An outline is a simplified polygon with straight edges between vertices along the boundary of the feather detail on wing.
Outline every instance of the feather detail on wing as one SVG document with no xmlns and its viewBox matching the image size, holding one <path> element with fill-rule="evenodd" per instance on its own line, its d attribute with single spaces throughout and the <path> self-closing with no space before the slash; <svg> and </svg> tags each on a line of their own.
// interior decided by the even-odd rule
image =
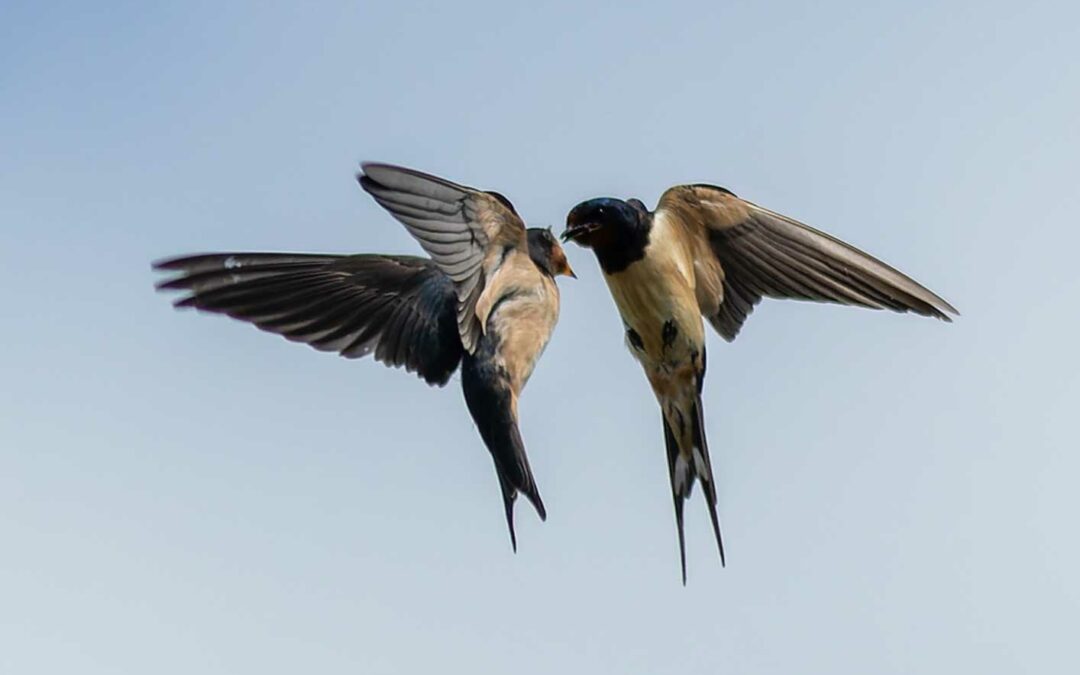
<svg viewBox="0 0 1080 675">
<path fill-rule="evenodd" d="M 810 300 L 913 313 L 951 321 L 949 314 L 959 314 L 952 305 L 898 270 L 838 239 L 804 224 L 741 199 L 720 187 L 703 185 L 673 187 L 664 194 L 657 209 L 669 212 L 683 222 L 691 234 L 703 237 L 723 271 L 723 297 L 718 312 L 707 316 L 715 329 L 728 341 L 734 340 L 745 320 L 762 297 Z"/>
<path fill-rule="evenodd" d="M 479 337 L 485 327 L 476 314 L 476 308 L 491 276 L 502 260 L 507 249 L 527 250 L 525 225 L 508 201 L 497 193 L 481 191 L 413 170 L 384 164 L 365 163 L 358 178 L 360 185 L 397 219 L 421 245 L 435 263 L 454 283 L 458 299 L 457 322 L 462 345 L 470 353 L 474 352 Z"/>
<path fill-rule="evenodd" d="M 278 253 L 232 253 L 188 256 L 156 262 L 154 268 L 177 275 L 158 284 L 158 289 L 186 291 L 190 294 L 174 302 L 179 307 L 193 307 L 250 322 L 260 328 L 325 351 L 333 351 L 351 359 L 373 354 L 376 360 L 417 373 L 430 384 L 443 386 L 457 367 L 463 353 L 456 320 L 457 298 L 453 282 L 430 260 L 411 256 L 286 254 Z"/>
</svg>

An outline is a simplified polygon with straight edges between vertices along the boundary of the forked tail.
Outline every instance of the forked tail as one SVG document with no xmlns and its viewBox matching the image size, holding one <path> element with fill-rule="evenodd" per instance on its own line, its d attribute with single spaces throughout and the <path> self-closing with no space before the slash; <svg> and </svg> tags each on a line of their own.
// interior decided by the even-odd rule
<svg viewBox="0 0 1080 675">
<path fill-rule="evenodd" d="M 683 422 L 683 433 L 676 437 L 667 415 L 663 415 L 664 430 L 669 472 L 676 518 L 683 584 L 686 584 L 686 561 L 683 512 L 685 501 L 690 497 L 695 480 L 701 481 L 722 564 L 726 564 L 720 526 L 716 510 L 717 496 L 704 428 L 703 407 L 699 391 L 686 411 L 682 410 L 675 404 L 671 405 L 676 419 Z M 690 433 L 685 433 L 685 420 L 690 420 Z M 683 442 L 680 448 L 680 436 Z"/>
<path fill-rule="evenodd" d="M 512 394 L 504 373 L 488 356 L 483 349 L 487 336 L 481 338 L 481 350 L 475 355 L 465 355 L 462 364 L 462 386 L 468 408 L 494 461 L 497 472 L 513 549 L 517 549 L 513 508 L 518 492 L 522 493 L 532 503 L 541 519 L 546 520 L 546 511 L 531 471 L 512 402 Z"/>
</svg>

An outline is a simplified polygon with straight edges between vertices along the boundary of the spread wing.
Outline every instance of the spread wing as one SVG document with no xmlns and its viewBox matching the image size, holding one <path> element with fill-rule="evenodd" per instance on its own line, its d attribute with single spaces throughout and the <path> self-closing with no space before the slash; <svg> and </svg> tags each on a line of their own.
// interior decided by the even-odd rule
<svg viewBox="0 0 1080 675">
<path fill-rule="evenodd" d="M 378 361 L 416 373 L 430 384 L 445 385 L 464 353 L 458 334 L 456 312 L 457 298 L 453 282 L 429 260 L 412 256 L 283 254 L 279 253 L 235 253 L 198 255 L 159 261 L 153 267 L 176 276 L 158 284 L 158 289 L 187 291 L 188 295 L 174 302 L 177 307 L 193 307 L 247 321 L 262 329 L 325 351 L 334 351 L 351 359 L 373 353 Z"/>
<path fill-rule="evenodd" d="M 458 299 L 457 323 L 461 341 L 467 351 L 472 353 L 484 327 L 476 309 L 491 276 L 509 249 L 516 249 L 527 252 L 525 225 L 506 199 L 496 193 L 481 191 L 413 170 L 384 164 L 364 163 L 358 179 L 363 189 L 400 221 L 430 256 L 432 260 L 454 283 Z"/>
<path fill-rule="evenodd" d="M 708 318 L 716 330 L 728 341 L 734 340 L 745 320 L 762 297 L 800 299 L 914 313 L 950 321 L 949 314 L 958 314 L 957 310 L 943 299 L 901 272 L 852 246 L 814 228 L 741 199 L 723 188 L 705 185 L 686 185 L 670 189 L 662 196 L 657 211 L 665 210 L 675 215 L 688 229 L 701 235 L 723 270 L 723 297 L 718 312 Z"/>
</svg>

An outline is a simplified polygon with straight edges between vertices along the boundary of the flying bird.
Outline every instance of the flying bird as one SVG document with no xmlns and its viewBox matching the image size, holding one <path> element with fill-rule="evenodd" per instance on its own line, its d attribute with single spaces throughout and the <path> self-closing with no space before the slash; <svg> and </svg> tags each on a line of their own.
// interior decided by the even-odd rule
<svg viewBox="0 0 1080 675">
<path fill-rule="evenodd" d="M 593 249 L 623 322 L 627 347 L 642 366 L 660 406 L 678 534 L 683 584 L 687 581 L 682 509 L 696 480 L 701 483 L 723 565 L 724 551 L 716 507 L 717 495 L 707 443 L 701 394 L 706 370 L 706 350 L 703 317 L 729 342 L 734 340 L 748 316 L 763 297 L 810 300 L 913 313 L 950 321 L 949 314 L 959 314 L 950 304 L 896 269 L 821 231 L 737 197 L 727 189 L 707 184 L 680 185 L 667 190 L 652 213 L 637 199 L 596 198 L 580 203 L 568 213 L 563 239 Z"/>
<path fill-rule="evenodd" d="M 559 314 L 559 293 L 554 277 L 573 274 L 562 247 L 548 228 L 527 228 L 509 201 L 499 193 L 479 190 L 410 169 L 368 162 L 357 177 L 361 187 L 403 225 L 431 258 L 400 255 L 359 254 L 219 253 L 186 256 L 156 262 L 154 268 L 175 275 L 156 287 L 189 293 L 173 304 L 227 315 L 292 340 L 353 359 L 369 355 L 389 366 L 401 367 L 435 386 L 444 386 L 460 364 L 464 400 L 495 463 L 513 550 L 517 548 L 512 507 L 518 494 L 524 494 L 544 520 L 546 512 L 528 461 L 518 424 L 518 399 L 554 329 Z"/>
</svg>

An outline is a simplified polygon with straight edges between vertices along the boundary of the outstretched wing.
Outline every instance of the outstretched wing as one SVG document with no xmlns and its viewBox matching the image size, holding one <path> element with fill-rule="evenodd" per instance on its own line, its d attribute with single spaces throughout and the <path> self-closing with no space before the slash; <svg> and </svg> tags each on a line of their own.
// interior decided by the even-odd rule
<svg viewBox="0 0 1080 675">
<path fill-rule="evenodd" d="M 526 233 L 524 223 L 507 200 L 496 193 L 481 191 L 413 170 L 385 164 L 365 163 L 358 178 L 361 186 L 406 227 L 431 257 L 432 261 L 454 282 L 458 300 L 457 323 L 461 341 L 467 351 L 472 353 L 484 328 L 483 317 L 478 317 L 476 308 L 495 269 L 509 250 L 516 249 L 527 252 Z"/>
<path fill-rule="evenodd" d="M 219 253 L 183 257 L 155 262 L 155 269 L 177 275 L 158 284 L 158 289 L 188 291 L 188 295 L 173 303 L 179 307 L 193 307 L 247 321 L 262 329 L 325 351 L 334 351 L 351 359 L 373 353 L 376 360 L 414 372 L 431 384 L 444 385 L 458 365 L 463 352 L 457 329 L 456 311 L 457 299 L 454 283 L 430 260 L 411 256 L 286 254 L 278 253 Z"/>
<path fill-rule="evenodd" d="M 950 321 L 949 314 L 958 314 L 957 310 L 943 299 L 901 272 L 852 246 L 814 228 L 739 198 L 725 189 L 707 185 L 686 185 L 672 188 L 663 195 L 657 208 L 675 216 L 693 233 L 702 236 L 723 270 L 723 296 L 718 312 L 708 317 L 715 329 L 728 341 L 734 340 L 745 320 L 762 297 L 800 299 L 914 313 Z"/>
</svg>

